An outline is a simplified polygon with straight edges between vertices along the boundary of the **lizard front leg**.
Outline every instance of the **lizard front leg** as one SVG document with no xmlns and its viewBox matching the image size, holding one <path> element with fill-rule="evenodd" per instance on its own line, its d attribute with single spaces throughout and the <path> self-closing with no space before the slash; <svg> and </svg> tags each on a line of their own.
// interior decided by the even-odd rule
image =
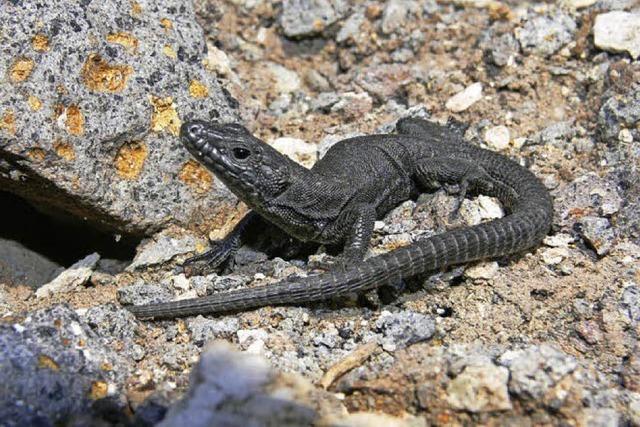
<svg viewBox="0 0 640 427">
<path fill-rule="evenodd" d="M 201 262 L 206 266 L 206 270 L 211 271 L 217 270 L 232 258 L 242 243 L 243 239 L 243 235 L 248 226 L 252 223 L 260 219 L 259 215 L 253 211 L 249 211 L 238 223 L 234 228 L 224 239 L 216 241 L 211 241 L 212 248 L 204 253 L 189 258 L 183 262 L 182 267 L 186 271 L 188 275 L 193 275 L 194 271 L 194 267 L 189 267 Z M 197 269 L 197 273 L 204 272 L 204 269 Z"/>
<path fill-rule="evenodd" d="M 376 211 L 373 206 L 366 204 L 357 204 L 344 210 L 333 223 L 323 231 L 323 236 L 331 238 L 341 237 L 344 242 L 344 248 L 336 266 L 341 268 L 362 261 L 367 251 L 373 230 L 376 217 Z"/>
</svg>

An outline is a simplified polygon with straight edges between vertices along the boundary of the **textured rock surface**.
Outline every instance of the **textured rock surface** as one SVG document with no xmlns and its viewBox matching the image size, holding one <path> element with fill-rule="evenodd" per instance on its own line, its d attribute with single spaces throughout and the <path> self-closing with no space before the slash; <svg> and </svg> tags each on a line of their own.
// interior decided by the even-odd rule
<svg viewBox="0 0 640 427">
<path fill-rule="evenodd" d="M 48 425 L 82 419 L 83 414 L 96 420 L 111 415 L 116 419 L 124 417 L 126 403 L 122 398 L 123 381 L 129 373 L 126 359 L 112 348 L 113 330 L 107 335 L 96 332 L 72 310 L 65 306 L 56 306 L 49 309 L 34 312 L 27 320 L 0 324 L 0 380 L 3 385 L 0 389 L 0 420 L 8 426 Z M 105 404 L 101 413 L 99 401 Z"/>
<path fill-rule="evenodd" d="M 285 35 L 289 37 L 301 37 L 313 35 L 320 33 L 327 27 L 343 17 L 348 9 L 348 2 L 341 0 L 284 0 L 283 5 L 283 11 L 281 17 L 281 23 Z"/>
<path fill-rule="evenodd" d="M 50 260 L 36 252 L 12 240 L 0 239 L 0 282 L 9 284 L 14 283 L 21 283 L 33 286 L 40 285 L 48 282 L 54 278 L 56 272 L 62 269 L 62 266 Z"/>
<path fill-rule="evenodd" d="M 187 223 L 200 215 L 215 215 L 215 206 L 230 198 L 228 193 L 217 187 L 210 175 L 191 160 L 176 137 L 181 121 L 191 117 L 231 120 L 234 113 L 229 100 L 213 76 L 205 71 L 201 61 L 206 57 L 204 39 L 189 2 L 153 1 L 141 4 L 115 0 L 97 2 L 8 2 L 0 10 L 2 54 L 0 58 L 0 116 L 4 125 L 0 128 L 0 185 L 49 209 L 60 209 L 112 230 L 139 234 L 158 229 L 170 222 Z"/>
<path fill-rule="evenodd" d="M 36 296 L 41 298 L 46 297 L 59 292 L 70 292 L 85 284 L 89 279 L 100 258 L 98 254 L 94 253 L 82 259 L 61 273 L 50 282 L 40 287 L 36 292 Z"/>
<path fill-rule="evenodd" d="M 576 24 L 570 16 L 563 12 L 559 12 L 551 16 L 537 16 L 529 20 L 520 28 L 515 33 L 516 37 L 520 43 L 524 52 L 547 56 L 553 54 L 566 44 L 572 40 L 572 36 L 576 29 Z"/>
</svg>

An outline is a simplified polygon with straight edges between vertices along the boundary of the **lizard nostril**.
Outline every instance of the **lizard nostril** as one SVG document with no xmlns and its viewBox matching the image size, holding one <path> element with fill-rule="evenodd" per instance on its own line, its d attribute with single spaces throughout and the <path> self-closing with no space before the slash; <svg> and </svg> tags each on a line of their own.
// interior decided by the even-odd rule
<svg viewBox="0 0 640 427">
<path fill-rule="evenodd" d="M 198 122 L 185 122 L 181 127 L 180 134 L 182 137 L 192 141 L 196 141 L 201 138 L 204 128 L 203 124 Z"/>
</svg>

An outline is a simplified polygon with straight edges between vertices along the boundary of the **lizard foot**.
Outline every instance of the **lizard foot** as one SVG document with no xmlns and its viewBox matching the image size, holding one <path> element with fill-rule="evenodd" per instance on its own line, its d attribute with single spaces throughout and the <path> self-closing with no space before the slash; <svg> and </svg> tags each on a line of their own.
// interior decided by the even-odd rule
<svg viewBox="0 0 640 427">
<path fill-rule="evenodd" d="M 187 277 L 203 273 L 218 272 L 223 269 L 235 253 L 236 249 L 232 243 L 222 240 L 224 241 L 215 241 L 211 242 L 212 248 L 201 254 L 191 257 L 184 261 L 180 267 Z"/>
</svg>

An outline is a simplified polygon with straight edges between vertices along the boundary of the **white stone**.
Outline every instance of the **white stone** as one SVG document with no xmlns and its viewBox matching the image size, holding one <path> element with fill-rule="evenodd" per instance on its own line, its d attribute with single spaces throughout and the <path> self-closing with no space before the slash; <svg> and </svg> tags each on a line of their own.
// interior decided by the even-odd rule
<svg viewBox="0 0 640 427">
<path fill-rule="evenodd" d="M 196 291 L 197 290 L 191 289 L 193 290 L 189 290 L 181 294 L 175 298 L 175 301 L 190 299 L 196 298 L 199 296 Z"/>
<path fill-rule="evenodd" d="M 497 199 L 488 196 L 480 195 L 477 198 L 479 209 L 480 218 L 484 220 L 489 219 L 495 219 L 504 217 L 504 212 L 502 208 Z"/>
<path fill-rule="evenodd" d="M 238 341 L 240 345 L 247 343 L 250 339 L 252 343 L 253 342 L 259 340 L 264 341 L 268 339 L 268 334 L 266 330 L 262 329 L 248 330 L 250 329 L 242 329 L 237 331 Z"/>
<path fill-rule="evenodd" d="M 266 346 L 264 340 L 260 339 L 257 339 L 247 347 L 246 351 L 247 353 L 261 355 L 265 353 L 265 348 Z"/>
<path fill-rule="evenodd" d="M 77 262 L 66 270 L 62 272 L 50 282 L 37 289 L 35 294 L 37 298 L 49 297 L 57 293 L 68 292 L 76 289 L 88 282 L 94 269 L 100 258 L 98 254 L 94 253 Z"/>
<path fill-rule="evenodd" d="M 447 101 L 445 106 L 449 110 L 453 112 L 459 112 L 463 111 L 467 109 L 476 102 L 482 98 L 482 85 L 480 82 L 476 82 L 467 87 L 462 91 L 453 96 Z"/>
<path fill-rule="evenodd" d="M 575 238 L 569 234 L 563 233 L 550 236 L 546 236 L 543 241 L 544 244 L 551 247 L 562 247 L 566 248 L 571 243 L 575 241 Z"/>
<path fill-rule="evenodd" d="M 189 289 L 190 287 L 190 282 L 188 278 L 183 274 L 178 274 L 180 275 L 173 276 L 171 279 L 172 285 L 175 289 L 185 291 Z"/>
<path fill-rule="evenodd" d="M 510 131 L 506 126 L 500 125 L 489 128 L 485 133 L 484 138 L 487 145 L 492 148 L 499 151 L 507 148 L 509 144 L 510 140 Z"/>
<path fill-rule="evenodd" d="M 568 7 L 575 9 L 579 9 L 591 6 L 591 5 L 595 4 L 598 0 L 562 0 L 562 4 Z"/>
<path fill-rule="evenodd" d="M 300 139 L 288 137 L 283 137 L 273 140 L 270 145 L 283 154 L 295 161 L 308 167 L 312 166 L 317 161 L 317 146 L 314 144 L 310 144 Z"/>
<path fill-rule="evenodd" d="M 469 267 L 465 269 L 464 274 L 467 277 L 471 279 L 490 279 L 494 277 L 497 273 L 499 269 L 498 263 L 494 261 L 490 262 L 486 262 L 474 265 Z"/>
<path fill-rule="evenodd" d="M 618 135 L 618 139 L 622 142 L 626 143 L 630 143 L 633 142 L 633 136 L 630 130 L 628 129 L 621 129 Z"/>
<path fill-rule="evenodd" d="M 546 265 L 556 265 L 563 261 L 563 260 L 569 256 L 569 250 L 565 247 L 556 247 L 552 248 L 546 249 L 542 252 L 542 258 Z"/>
<path fill-rule="evenodd" d="M 297 73 L 278 64 L 274 63 L 269 63 L 268 68 L 275 80 L 275 88 L 278 93 L 290 93 L 298 90 L 301 86 L 301 79 Z"/>
<path fill-rule="evenodd" d="M 221 76 L 227 76 L 232 73 L 231 64 L 229 58 L 225 52 L 219 49 L 211 43 L 207 43 L 207 54 L 206 67 L 207 69 L 216 73 Z"/>
<path fill-rule="evenodd" d="M 594 42 L 597 47 L 604 50 L 615 52 L 622 52 L 626 51 L 634 58 L 640 57 L 640 13 L 631 13 L 620 11 L 607 12 L 609 13 L 600 14 L 596 17 L 594 27 Z"/>
</svg>

